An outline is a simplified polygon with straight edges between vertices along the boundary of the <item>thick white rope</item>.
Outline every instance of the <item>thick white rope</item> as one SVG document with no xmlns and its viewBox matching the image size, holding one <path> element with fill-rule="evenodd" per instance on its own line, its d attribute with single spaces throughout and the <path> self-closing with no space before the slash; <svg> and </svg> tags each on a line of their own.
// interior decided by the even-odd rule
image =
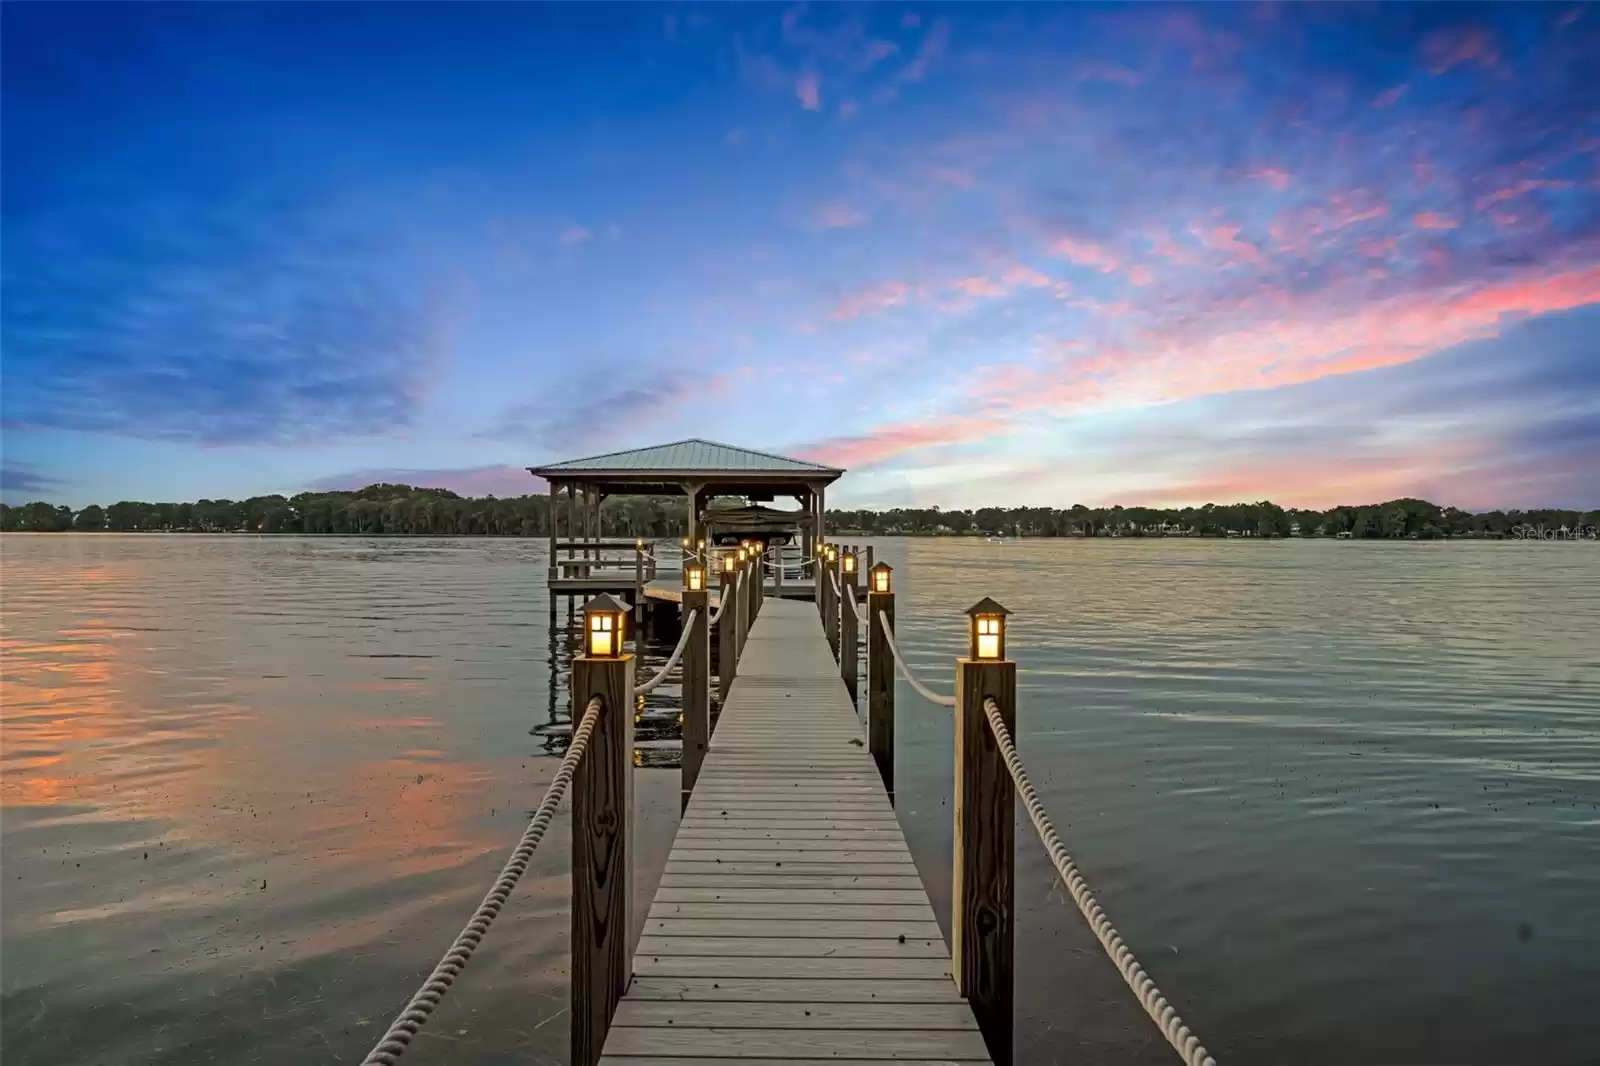
<svg viewBox="0 0 1600 1066">
<path fill-rule="evenodd" d="M 893 629 L 889 626 L 886 613 L 881 610 L 878 614 L 879 624 L 885 634 L 887 644 L 903 678 L 923 697 L 936 705 L 954 707 L 957 701 L 953 695 L 947 696 L 936 693 L 926 687 L 912 674 L 895 642 Z"/>
<path fill-rule="evenodd" d="M 984 713 L 1015 786 L 1060 878 L 1105 951 L 1141 1004 L 1173 1048 L 1189 1066 L 1215 1066 L 1215 1060 L 1188 1028 L 1124 943 L 1120 935 L 1092 894 L 1084 878 L 1069 855 L 1043 806 L 1022 762 L 994 699 L 986 698 L 983 705 Z"/>
<path fill-rule="evenodd" d="M 720 620 L 729 603 L 735 599 L 743 579 L 742 571 L 736 578 L 733 586 L 724 593 L 719 593 L 719 603 L 717 611 L 709 616 L 708 625 L 716 625 Z"/>
<path fill-rule="evenodd" d="M 840 583 L 836 572 L 830 567 L 827 571 L 830 583 L 834 594 L 837 596 L 841 594 Z"/>
<path fill-rule="evenodd" d="M 683 655 L 689 639 L 693 632 L 693 627 L 699 608 L 691 610 L 683 620 L 680 638 L 669 659 L 655 676 L 635 687 L 636 694 L 648 693 L 661 684 Z"/>
<path fill-rule="evenodd" d="M 587 748 L 603 707 L 597 696 L 588 702 L 581 720 L 572 735 L 570 745 L 544 797 L 489 893 L 424 983 L 362 1062 L 362 1066 L 394 1066 L 460 975 L 531 861 Z"/>
</svg>

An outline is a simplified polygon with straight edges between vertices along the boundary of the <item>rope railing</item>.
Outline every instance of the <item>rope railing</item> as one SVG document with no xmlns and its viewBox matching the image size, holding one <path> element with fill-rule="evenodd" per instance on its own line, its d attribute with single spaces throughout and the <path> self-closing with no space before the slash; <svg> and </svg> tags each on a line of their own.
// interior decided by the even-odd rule
<svg viewBox="0 0 1600 1066">
<path fill-rule="evenodd" d="M 720 596 L 718 608 L 708 619 L 708 625 L 717 625 L 730 602 L 737 598 L 738 590 L 744 580 L 742 571 L 735 579 L 734 584 L 730 589 L 728 595 Z"/>
<path fill-rule="evenodd" d="M 1103 947 L 1131 990 L 1172 1047 L 1189 1066 L 1215 1066 L 1215 1060 L 1185 1024 L 1125 944 L 1120 935 L 1091 892 L 1086 881 L 1069 855 L 1042 804 L 1017 751 L 995 700 L 987 697 L 983 705 L 984 713 L 1008 771 L 1059 877 Z"/>
<path fill-rule="evenodd" d="M 911 687 L 926 699 L 939 706 L 954 707 L 956 702 L 955 696 L 942 695 L 931 690 L 916 678 L 905 661 L 896 643 L 893 628 L 889 623 L 885 612 L 879 611 L 877 618 L 886 638 L 886 643 L 901 674 Z"/>
<path fill-rule="evenodd" d="M 837 573 L 830 567 L 827 571 L 831 587 L 835 595 L 840 595 L 841 591 L 840 584 Z"/>
<path fill-rule="evenodd" d="M 665 664 L 652 678 L 635 686 L 635 691 L 639 694 L 648 693 L 660 685 L 681 658 L 693 633 L 694 623 L 699 612 L 697 608 L 690 611 L 682 622 L 682 632 L 676 646 Z"/>
<path fill-rule="evenodd" d="M 362 1066 L 394 1066 L 433 1013 L 471 958 L 531 861 L 589 744 L 602 710 L 602 702 L 597 696 L 589 701 L 560 765 L 536 811 L 493 886 L 456 939 L 415 994 L 362 1062 Z"/>
</svg>

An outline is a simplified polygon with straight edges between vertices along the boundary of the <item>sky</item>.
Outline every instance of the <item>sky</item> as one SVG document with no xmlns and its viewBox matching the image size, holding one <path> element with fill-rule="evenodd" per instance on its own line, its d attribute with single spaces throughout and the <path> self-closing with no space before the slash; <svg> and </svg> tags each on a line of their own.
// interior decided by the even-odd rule
<svg viewBox="0 0 1600 1066">
<path fill-rule="evenodd" d="M 1252 500 L 1321 507 L 1415 495 L 1467 508 L 1600 505 L 1600 5 L 971 5 L 417 5 L 7 4 L 0 8 L 0 408 L 4 499 L 73 503 L 214 498 L 402 481 L 505 496 L 540 490 L 525 466 L 696 436 L 849 467 L 829 502 L 847 506 L 1175 505 Z"/>
</svg>

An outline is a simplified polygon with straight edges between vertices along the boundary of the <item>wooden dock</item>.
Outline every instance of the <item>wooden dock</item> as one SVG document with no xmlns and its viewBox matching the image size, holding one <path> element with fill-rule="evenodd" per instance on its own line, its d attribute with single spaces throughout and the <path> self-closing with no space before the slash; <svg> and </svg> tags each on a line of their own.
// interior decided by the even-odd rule
<svg viewBox="0 0 1600 1066">
<path fill-rule="evenodd" d="M 600 1061 L 617 1066 L 680 1066 L 689 1061 L 742 1059 L 797 1063 L 885 1060 L 922 1063 L 991 1062 L 973 1012 L 953 982 L 950 955 L 891 806 L 813 605 L 774 599 L 765 603 L 751 632 L 633 959 L 633 980 L 615 1013 Z"/>
</svg>

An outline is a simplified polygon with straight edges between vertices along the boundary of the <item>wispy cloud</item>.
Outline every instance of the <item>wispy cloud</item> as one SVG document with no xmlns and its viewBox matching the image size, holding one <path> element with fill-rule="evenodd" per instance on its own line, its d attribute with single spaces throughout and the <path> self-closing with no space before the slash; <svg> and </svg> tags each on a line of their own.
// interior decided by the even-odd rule
<svg viewBox="0 0 1600 1066">
<path fill-rule="evenodd" d="M 1049 254 L 1104 273 L 1109 273 L 1116 270 L 1120 264 L 1119 258 L 1101 245 L 1084 238 L 1073 236 L 1060 236 L 1051 241 L 1048 247 Z"/>
<path fill-rule="evenodd" d="M 803 72 L 796 81 L 795 88 L 795 95 L 802 108 L 812 111 L 821 110 L 821 89 L 820 80 L 817 74 L 813 72 Z"/>
<path fill-rule="evenodd" d="M 692 397 L 722 388 L 722 379 L 715 375 L 693 379 L 679 368 L 663 365 L 625 364 L 610 366 L 606 370 L 555 379 L 539 398 L 515 403 L 502 409 L 492 425 L 476 434 L 479 439 L 522 442 L 545 447 L 564 446 L 579 437 L 594 441 L 612 439 L 671 415 Z"/>
<path fill-rule="evenodd" d="M 1418 229 L 1427 230 L 1453 230 L 1459 226 L 1459 222 L 1452 216 L 1437 212 L 1428 211 L 1419 213 L 1414 217 L 1414 224 Z"/>
<path fill-rule="evenodd" d="M 1292 176 L 1282 169 L 1271 167 L 1259 167 L 1250 171 L 1247 176 L 1253 180 L 1261 181 L 1278 191 L 1286 190 L 1292 183 Z"/>
<path fill-rule="evenodd" d="M 389 433 L 409 425 L 435 379 L 443 354 L 443 296 L 398 283 L 386 257 L 395 251 L 382 241 L 356 241 L 319 218 L 292 211 L 246 213 L 238 203 L 87 206 L 27 225 L 7 224 L 4 316 L 7 382 L 0 404 L 9 427 L 91 431 L 129 437 L 215 444 L 304 442 Z M 62 255 L 62 247 L 95 247 L 94 255 Z"/>
<path fill-rule="evenodd" d="M 1444 74 L 1463 63 L 1474 63 L 1486 69 L 1498 69 L 1500 62 L 1500 48 L 1491 31 L 1481 26 L 1457 26 L 1433 32 L 1422 42 L 1421 51 L 1430 73 L 1436 76 Z"/>
<path fill-rule="evenodd" d="M 557 241 L 564 247 L 572 247 L 584 244 L 590 241 L 592 237 L 591 231 L 585 227 L 573 225 L 562 229 L 557 235 Z"/>
<path fill-rule="evenodd" d="M 0 464 L 0 492 L 17 496 L 43 497 L 58 491 L 62 485 L 61 480 L 39 470 L 31 464 L 8 460 Z"/>
<path fill-rule="evenodd" d="M 812 221 L 819 228 L 826 229 L 849 228 L 860 226 L 869 221 L 867 215 L 848 204 L 839 202 L 822 205 L 812 213 Z"/>
<path fill-rule="evenodd" d="M 889 281 L 877 283 L 840 298 L 833 307 L 832 318 L 836 321 L 848 321 L 859 317 L 904 305 L 912 293 L 911 287 L 901 282 Z"/>
</svg>

